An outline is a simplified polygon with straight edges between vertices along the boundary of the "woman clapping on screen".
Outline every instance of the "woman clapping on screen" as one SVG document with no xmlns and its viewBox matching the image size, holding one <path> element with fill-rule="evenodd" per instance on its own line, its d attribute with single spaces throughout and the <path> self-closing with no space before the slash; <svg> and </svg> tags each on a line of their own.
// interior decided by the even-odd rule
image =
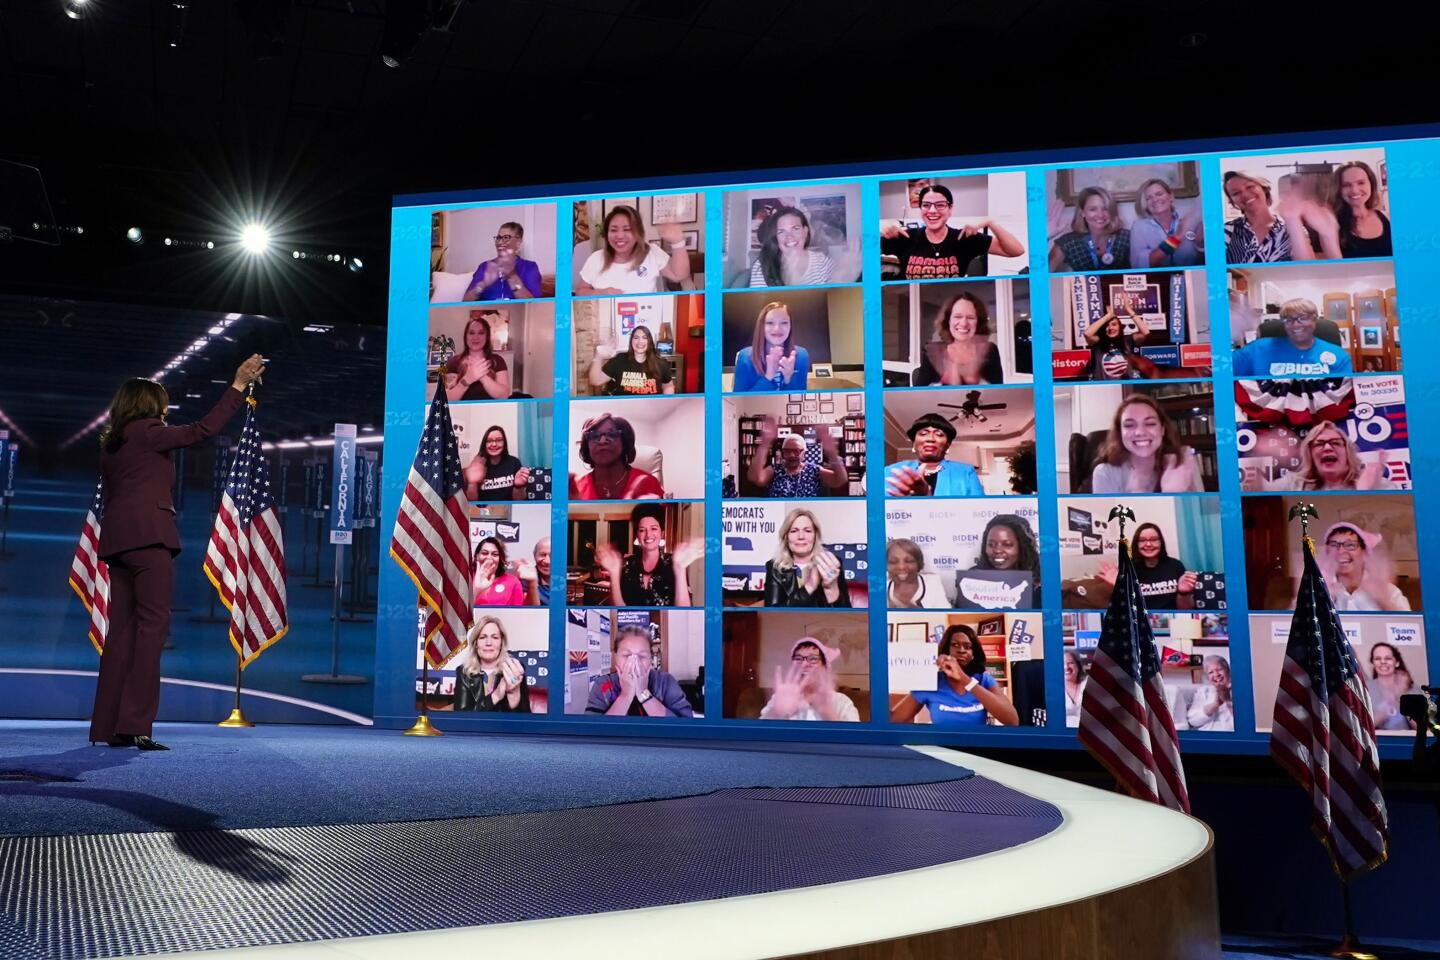
<svg viewBox="0 0 1440 960">
<path fill-rule="evenodd" d="M 805 390 L 810 364 L 809 354 L 805 347 L 795 344 L 791 318 L 788 308 L 783 302 L 773 301 L 762 306 L 757 317 L 751 345 L 741 349 L 734 358 L 734 392 L 791 390 L 800 391 Z"/>
</svg>

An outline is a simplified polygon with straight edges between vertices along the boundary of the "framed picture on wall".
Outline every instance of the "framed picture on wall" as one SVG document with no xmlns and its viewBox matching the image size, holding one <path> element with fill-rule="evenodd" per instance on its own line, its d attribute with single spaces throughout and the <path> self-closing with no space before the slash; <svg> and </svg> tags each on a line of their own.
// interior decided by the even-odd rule
<svg viewBox="0 0 1440 960">
<path fill-rule="evenodd" d="M 819 412 L 823 414 L 829 413 L 833 414 L 835 411 L 835 404 L 833 400 L 821 400 L 819 403 Z"/>
<path fill-rule="evenodd" d="M 847 412 L 860 412 L 864 410 L 863 399 L 863 394 L 857 393 L 851 393 L 846 395 L 846 408 Z"/>
<path fill-rule="evenodd" d="M 786 403 L 786 416 L 797 416 L 801 414 L 802 410 L 802 403 Z"/>
<path fill-rule="evenodd" d="M 684 245 L 687 251 L 698 252 L 700 244 L 700 235 L 699 231 L 688 230 L 683 232 Z"/>
<path fill-rule="evenodd" d="M 1367 349 L 1378 348 L 1382 346 L 1382 329 L 1378 326 L 1365 326 L 1360 328 L 1361 338 L 1361 349 Z"/>
<path fill-rule="evenodd" d="M 658 195 L 651 198 L 652 209 L 650 222 L 654 224 L 681 224 L 698 222 L 698 206 L 697 193 L 687 194 Z"/>
<path fill-rule="evenodd" d="M 919 621 L 917 622 L 896 622 L 891 624 L 891 642 L 903 643 L 907 642 L 914 643 L 926 642 L 928 638 L 928 630 L 925 622 Z"/>
<path fill-rule="evenodd" d="M 638 197 L 623 197 L 619 198 L 605 198 L 603 201 L 603 214 L 607 215 L 618 206 L 628 206 L 638 211 L 639 202 Z"/>
<path fill-rule="evenodd" d="M 1133 203 L 1138 196 L 1140 186 L 1149 179 L 1158 178 L 1172 185 L 1175 198 L 1184 199 L 1198 197 L 1200 188 L 1197 167 L 1195 161 L 1172 161 L 1141 164 L 1063 169 L 1056 171 L 1056 185 L 1059 198 L 1066 206 L 1073 206 L 1080 191 L 1091 186 L 1103 188 L 1110 192 L 1118 204 Z"/>
</svg>

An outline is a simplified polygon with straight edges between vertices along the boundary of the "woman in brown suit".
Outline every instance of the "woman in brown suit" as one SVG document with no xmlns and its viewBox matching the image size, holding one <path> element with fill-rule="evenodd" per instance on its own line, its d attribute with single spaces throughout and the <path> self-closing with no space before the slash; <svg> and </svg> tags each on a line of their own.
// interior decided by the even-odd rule
<svg viewBox="0 0 1440 960">
<path fill-rule="evenodd" d="M 201 442 L 221 430 L 243 404 L 243 390 L 262 373 L 264 360 L 257 354 L 241 363 L 231 385 L 205 418 L 189 426 L 168 426 L 164 421 L 170 400 L 163 386 L 152 380 L 132 377 L 120 386 L 109 410 L 109 421 L 101 435 L 101 466 L 105 511 L 97 554 L 108 564 L 111 578 L 110 624 L 101 661 L 89 740 L 144 750 L 169 749 L 150 738 L 159 703 L 160 655 L 169 630 L 173 559 L 181 550 L 171 494 L 175 470 L 171 451 Z"/>
</svg>

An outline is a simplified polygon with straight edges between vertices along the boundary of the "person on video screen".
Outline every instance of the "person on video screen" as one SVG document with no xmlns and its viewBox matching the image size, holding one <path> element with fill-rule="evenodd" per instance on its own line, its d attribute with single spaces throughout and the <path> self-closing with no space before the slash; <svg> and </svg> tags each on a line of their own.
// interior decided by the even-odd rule
<svg viewBox="0 0 1440 960">
<path fill-rule="evenodd" d="M 955 426 L 941 414 L 930 412 L 917 417 L 907 432 L 917 459 L 897 462 L 886 467 L 886 494 L 893 497 L 908 496 L 982 496 L 984 491 L 974 467 L 968 464 L 946 459 L 946 455 L 956 436 Z"/>
<path fill-rule="evenodd" d="M 492 348 L 492 331 L 487 318 L 500 315 L 495 310 L 483 310 L 467 322 L 463 333 L 464 349 L 446 362 L 442 372 L 445 378 L 447 399 L 454 401 L 503 399 L 511 396 L 511 377 L 503 357 Z"/>
<path fill-rule="evenodd" d="M 654 664 L 649 629 L 637 624 L 628 624 L 617 629 L 612 642 L 612 668 L 610 672 L 591 678 L 586 713 L 615 716 L 694 717 L 693 710 L 678 681 L 672 674 L 659 670 Z"/>
<path fill-rule="evenodd" d="M 1198 688 L 1192 697 L 1186 718 L 1191 730 L 1231 731 L 1235 730 L 1232 683 L 1230 665 L 1225 657 L 1217 655 L 1206 655 L 1202 661 L 1209 684 Z"/>
<path fill-rule="evenodd" d="M 1126 333 L 1113 302 L 1102 317 L 1087 326 L 1083 338 L 1091 353 L 1086 377 L 1093 380 L 1153 379 L 1160 373 L 1155 363 L 1138 351 L 1149 335 L 1147 323 L 1136 314 L 1127 298 L 1119 303 L 1118 310 L 1127 314 L 1133 327 L 1133 333 Z"/>
<path fill-rule="evenodd" d="M 834 280 L 835 264 L 826 253 L 810 249 L 811 237 L 809 222 L 804 212 L 794 207 L 783 206 L 774 210 L 761 224 L 756 233 L 762 247 L 749 275 L 749 287 L 801 286 L 830 283 Z"/>
<path fill-rule="evenodd" d="M 914 541 L 907 538 L 897 538 L 890 541 L 886 549 L 887 571 L 887 606 L 891 608 L 920 609 L 946 609 L 951 607 L 938 574 L 924 573 L 925 559 L 922 549 Z"/>
<path fill-rule="evenodd" d="M 793 643 L 788 668 L 775 667 L 772 694 L 760 712 L 760 719 L 847 722 L 859 722 L 859 714 L 854 702 L 847 696 L 836 689 L 836 682 L 832 671 L 838 663 L 840 650 L 826 647 L 815 637 L 803 637 Z"/>
<path fill-rule="evenodd" d="M 585 421 L 581 429 L 579 456 L 592 470 L 578 477 L 571 473 L 569 491 L 570 499 L 591 500 L 605 500 L 659 498 L 664 496 L 664 490 L 655 476 L 632 465 L 637 455 L 635 431 L 629 421 L 606 412 Z"/>
<path fill-rule="evenodd" d="M 1091 477 L 1091 493 L 1169 493 L 1202 492 L 1204 487 L 1198 458 L 1192 448 L 1182 445 L 1175 425 L 1154 399 L 1144 394 L 1133 394 L 1125 399 L 1116 411 L 1107 437 L 1099 452 Z"/>
<path fill-rule="evenodd" d="M 602 388 L 607 395 L 623 394 L 643 395 L 674 394 L 675 388 L 670 361 L 657 352 L 654 337 L 646 325 L 638 325 L 632 330 L 626 351 L 615 355 L 612 344 L 598 345 L 589 370 L 589 381 L 592 386 Z"/>
<path fill-rule="evenodd" d="M 973 293 L 966 291 L 950 297 L 937 313 L 934 322 L 935 338 L 924 345 L 920 365 L 912 379 L 914 386 L 947 385 L 970 385 L 1004 383 L 1004 375 L 998 348 L 990 337 L 988 310 L 984 301 Z"/>
<path fill-rule="evenodd" d="M 652 503 L 635 506 L 631 514 L 635 551 L 623 556 L 610 544 L 598 544 L 595 550 L 596 562 L 609 577 L 611 603 L 617 606 L 665 607 L 672 606 L 688 607 L 692 604 L 687 572 L 689 565 L 704 557 L 705 550 L 703 540 L 695 539 L 682 541 L 672 553 L 665 551 L 664 507 Z"/>
<path fill-rule="evenodd" d="M 751 344 L 737 352 L 734 363 L 734 392 L 771 391 L 803 391 L 806 387 L 810 362 L 808 350 L 794 342 L 792 322 L 788 308 L 783 302 L 773 301 L 764 305 L 758 313 Z"/>
<path fill-rule="evenodd" d="M 1170 556 L 1163 534 L 1157 524 L 1146 522 L 1136 527 L 1133 536 L 1133 550 L 1134 569 L 1148 610 L 1192 609 L 1194 605 L 1194 592 L 1198 577 L 1178 559 Z M 1100 567 L 1095 576 L 1113 587 L 1119 570 L 1115 564 L 1107 562 Z"/>
<path fill-rule="evenodd" d="M 1235 377 L 1345 376 L 1353 373 L 1349 355 L 1340 345 L 1318 338 L 1316 334 L 1319 312 L 1313 301 L 1305 298 L 1293 298 L 1280 305 L 1279 318 L 1284 328 L 1284 336 L 1260 336 L 1233 353 L 1232 367 Z"/>
<path fill-rule="evenodd" d="M 539 539 L 535 544 L 532 551 L 533 565 L 523 566 L 517 572 L 526 586 L 526 605 L 548 606 L 550 598 L 551 564 L 551 538 L 546 536 Z"/>
<path fill-rule="evenodd" d="M 1378 210 L 1379 200 L 1379 185 L 1375 174 L 1368 164 L 1360 161 L 1351 161 L 1336 168 L 1334 175 L 1335 197 L 1333 201 L 1338 224 L 1340 249 L 1344 258 L 1388 257 L 1392 255 L 1391 225 L 1387 216 Z"/>
<path fill-rule="evenodd" d="M 901 278 L 909 280 L 961 277 L 967 274 L 970 263 L 977 257 L 988 254 L 1006 257 L 1019 257 L 1025 254 L 1024 245 L 994 219 L 987 217 L 974 224 L 956 228 L 948 225 L 955 203 L 950 189 L 938 183 L 922 187 L 919 198 L 922 227 L 910 227 L 899 221 L 882 221 L 880 232 L 882 254 L 896 257 L 899 261 Z"/>
<path fill-rule="evenodd" d="M 525 601 L 525 590 L 520 576 L 510 571 L 506 547 L 499 538 L 491 536 L 480 540 L 475 550 L 472 582 L 475 606 L 522 606 Z M 528 567 L 529 561 L 521 558 L 520 564 Z M 527 576 L 533 576 L 533 571 L 527 571 Z"/>
<path fill-rule="evenodd" d="M 500 425 L 492 425 L 485 430 L 479 450 L 464 470 L 467 499 L 476 501 L 502 499 L 524 500 L 530 473 L 520 460 L 509 452 L 507 434 Z"/>
<path fill-rule="evenodd" d="M 1271 209 L 1274 201 L 1269 182 L 1263 178 L 1232 169 L 1223 175 L 1223 190 L 1230 204 L 1242 214 L 1225 224 L 1227 263 L 1255 263 L 1340 258 L 1339 224 L 1334 212 L 1298 190 L 1287 190 L 1276 211 Z"/>
<path fill-rule="evenodd" d="M 1400 697 L 1419 691 L 1398 647 L 1386 642 L 1376 642 L 1369 652 L 1370 674 L 1366 681 L 1375 727 L 1382 730 L 1402 730 L 1413 729 L 1415 724 L 1401 713 Z"/>
<path fill-rule="evenodd" d="M 478 618 L 468 636 L 468 651 L 462 664 L 456 672 L 454 711 L 466 711 L 531 713 L 528 689 L 523 666 L 508 650 L 508 637 L 502 622 L 494 616 L 486 615 Z"/>
<path fill-rule="evenodd" d="M 1131 249 L 1130 266 L 1135 269 L 1200 265 L 1204 262 L 1203 245 L 1204 240 L 1203 221 L 1198 208 L 1183 215 L 1176 209 L 1174 192 L 1167 182 L 1156 177 L 1143 182 L 1135 201 L 1138 216 L 1131 229 Z"/>
<path fill-rule="evenodd" d="M 1117 203 L 1109 190 L 1091 185 L 1081 190 L 1076 199 L 1075 210 L 1069 232 L 1056 238 L 1050 251 L 1049 266 L 1051 272 L 1123 269 L 1130 265 L 1131 232 L 1122 225 Z"/>
<path fill-rule="evenodd" d="M 605 215 L 602 226 L 605 247 L 590 254 L 580 271 L 580 279 L 573 291 L 578 295 L 595 294 L 608 295 L 661 292 L 665 281 L 682 282 L 691 276 L 690 260 L 681 227 L 674 223 L 657 227 L 660 241 L 669 249 L 668 253 L 660 246 L 647 243 L 644 224 L 637 210 L 627 205 L 617 205 Z"/>
<path fill-rule="evenodd" d="M 1078 726 L 1084 687 L 1087 681 L 1087 672 L 1085 664 L 1079 653 L 1073 649 L 1067 649 L 1064 654 L 1065 717 L 1067 726 Z"/>
<path fill-rule="evenodd" d="M 777 550 L 774 558 L 766 562 L 764 605 L 768 607 L 851 607 L 851 602 L 840 559 L 823 546 L 823 536 L 818 519 L 812 511 L 800 507 L 789 511 L 779 529 Z"/>
<path fill-rule="evenodd" d="M 1040 555 L 1035 535 L 1027 521 L 1019 515 L 998 514 L 988 521 L 983 531 L 977 556 L 969 571 L 961 570 L 956 572 L 956 608 L 974 609 L 980 606 L 968 598 L 964 588 L 967 573 L 979 571 L 1005 571 L 1028 574 L 1028 584 L 1013 589 L 1014 597 L 1002 607 L 1010 609 L 1032 606 L 1040 594 Z"/>
<path fill-rule="evenodd" d="M 996 681 L 986 670 L 986 656 L 977 636 L 971 627 L 961 624 L 951 624 L 943 634 L 937 657 L 936 690 L 913 690 L 890 711 L 891 723 L 912 723 L 923 707 L 929 710 L 931 723 L 938 726 L 959 728 L 985 726 L 992 717 L 1001 726 L 1018 726 L 1018 712 L 1006 696 L 997 689 Z"/>
<path fill-rule="evenodd" d="M 848 471 L 838 452 L 838 440 L 824 424 L 817 429 L 822 456 L 820 464 L 806 464 L 807 441 L 799 434 L 789 434 L 780 445 L 779 456 L 774 462 L 767 459 L 778 435 L 778 425 L 773 417 L 767 415 L 762 418 L 757 448 L 748 468 L 749 479 L 755 485 L 766 489 L 768 496 L 778 498 L 811 498 L 821 496 L 823 489 L 840 489 L 848 485 Z"/>
<path fill-rule="evenodd" d="M 1322 538 L 1323 554 L 1318 558 L 1336 609 L 1342 611 L 1407 611 L 1411 609 L 1410 603 L 1394 582 L 1393 567 L 1380 534 L 1363 529 L 1356 525 L 1342 522 L 1332 525 Z"/>
<path fill-rule="evenodd" d="M 1390 490 L 1395 485 L 1383 476 L 1383 466 L 1379 460 L 1363 461 L 1355 444 L 1346 432 L 1331 421 L 1322 421 L 1308 431 L 1300 442 L 1300 466 L 1267 485 L 1269 490 Z"/>
<path fill-rule="evenodd" d="M 496 257 L 479 265 L 463 297 L 463 301 L 482 301 L 539 297 L 541 293 L 541 275 L 538 263 L 519 257 L 524 235 L 523 226 L 514 222 L 508 222 L 501 225 L 494 239 Z"/>
</svg>

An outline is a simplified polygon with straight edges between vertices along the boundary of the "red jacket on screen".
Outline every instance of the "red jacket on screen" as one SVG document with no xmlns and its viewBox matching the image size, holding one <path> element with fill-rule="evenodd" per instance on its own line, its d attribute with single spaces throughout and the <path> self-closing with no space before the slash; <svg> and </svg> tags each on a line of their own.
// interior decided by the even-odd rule
<svg viewBox="0 0 1440 960">
<path fill-rule="evenodd" d="M 125 428 L 124 441 L 114 453 L 102 450 L 100 464 L 105 493 L 103 521 L 97 554 L 103 560 L 128 550 L 162 544 L 178 555 L 180 544 L 171 493 L 175 478 L 172 450 L 192 445 L 213 436 L 230 420 L 244 402 L 241 392 L 229 387 L 211 411 L 197 423 L 184 426 L 169 426 L 157 417 L 134 421 Z"/>
</svg>

